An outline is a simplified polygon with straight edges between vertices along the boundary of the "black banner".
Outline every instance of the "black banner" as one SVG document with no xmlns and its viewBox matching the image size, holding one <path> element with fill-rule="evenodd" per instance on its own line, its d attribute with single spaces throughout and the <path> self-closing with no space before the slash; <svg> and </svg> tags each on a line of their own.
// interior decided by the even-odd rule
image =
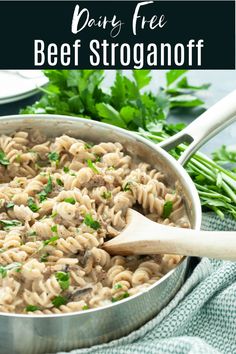
<svg viewBox="0 0 236 354">
<path fill-rule="evenodd" d="M 148 1 L 144 2 L 124 1 L 58 1 L 31 1 L 0 1 L 0 69 L 31 69 L 35 68 L 82 69 L 96 68 L 113 69 L 141 69 L 145 68 L 156 69 L 184 68 L 195 69 L 235 69 L 235 1 Z"/>
</svg>

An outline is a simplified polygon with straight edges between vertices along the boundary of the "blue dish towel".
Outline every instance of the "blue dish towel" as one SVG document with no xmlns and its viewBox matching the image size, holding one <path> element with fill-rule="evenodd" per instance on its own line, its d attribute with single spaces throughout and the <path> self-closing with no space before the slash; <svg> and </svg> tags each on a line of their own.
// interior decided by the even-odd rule
<svg viewBox="0 0 236 354">
<path fill-rule="evenodd" d="M 184 285 L 170 303 L 153 319 L 137 330 L 127 336 L 109 343 L 85 349 L 79 349 L 71 351 L 72 354 L 92 353 L 101 354 L 129 354 L 133 353 L 142 354 L 152 354 L 156 353 L 167 354 L 208 354 L 225 353 L 232 354 L 236 353 L 236 262 L 219 261 L 203 258 Z M 236 230 L 236 221 L 230 218 L 222 220 L 213 214 L 209 213 L 203 216 L 202 229 L 215 230 Z"/>
</svg>

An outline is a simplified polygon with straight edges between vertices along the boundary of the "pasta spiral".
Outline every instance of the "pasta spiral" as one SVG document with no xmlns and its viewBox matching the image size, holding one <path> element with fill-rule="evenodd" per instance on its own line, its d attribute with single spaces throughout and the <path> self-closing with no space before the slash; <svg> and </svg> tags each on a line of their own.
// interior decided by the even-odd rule
<svg viewBox="0 0 236 354">
<path fill-rule="evenodd" d="M 0 167 L 0 312 L 7 312 L 46 315 L 82 311 L 116 302 L 142 291 L 155 282 L 180 262 L 181 256 L 168 255 L 156 256 L 111 256 L 101 247 L 105 241 L 118 235 L 126 225 L 127 209 L 135 207 L 152 220 L 173 226 L 190 227 L 184 202 L 177 185 L 173 187 L 169 186 L 165 174 L 144 162 L 137 162 L 128 155 L 120 143 L 106 142 L 91 144 L 67 135 L 49 139 L 39 131 L 34 130 L 28 132 L 20 131 L 10 136 L 4 135 L 0 136 L 0 150 L 6 163 Z M 168 216 L 166 212 L 166 204 L 168 204 Z"/>
</svg>

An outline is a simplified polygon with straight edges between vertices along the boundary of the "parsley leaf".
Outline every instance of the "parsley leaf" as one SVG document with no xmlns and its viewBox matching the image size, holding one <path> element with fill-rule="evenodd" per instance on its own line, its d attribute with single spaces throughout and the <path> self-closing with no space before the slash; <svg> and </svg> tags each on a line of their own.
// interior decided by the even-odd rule
<svg viewBox="0 0 236 354">
<path fill-rule="evenodd" d="M 116 297 L 112 297 L 112 301 L 111 299 L 112 302 L 116 302 L 124 299 L 129 297 L 130 296 L 128 292 L 124 292 L 124 293 Z"/>
<path fill-rule="evenodd" d="M 61 179 L 58 178 L 57 177 L 56 182 L 58 185 L 63 187 L 64 185 Z"/>
<path fill-rule="evenodd" d="M 116 284 L 115 284 L 114 288 L 115 290 L 123 288 L 122 287 L 122 285 L 118 283 Z"/>
<path fill-rule="evenodd" d="M 27 202 L 29 208 L 34 212 L 36 212 L 40 209 L 37 205 L 32 197 L 31 196 L 28 200 L 28 204 Z"/>
<path fill-rule="evenodd" d="M 85 149 L 89 149 L 93 146 L 91 144 L 87 143 L 85 143 L 84 146 Z"/>
<path fill-rule="evenodd" d="M 170 70 L 166 75 L 167 87 L 166 92 L 171 95 L 183 94 L 187 94 L 195 92 L 193 91 L 205 90 L 209 88 L 210 84 L 205 84 L 198 86 L 189 85 L 186 75 L 185 75 L 187 71 L 185 70 Z"/>
<path fill-rule="evenodd" d="M 35 231 L 31 230 L 30 229 L 27 233 L 28 238 L 29 237 L 36 236 L 37 235 Z"/>
<path fill-rule="evenodd" d="M 51 228 L 52 233 L 53 232 L 57 232 L 57 225 L 53 225 Z"/>
<path fill-rule="evenodd" d="M 56 211 L 51 214 L 51 218 L 55 218 L 58 214 Z"/>
<path fill-rule="evenodd" d="M 104 191 L 101 196 L 103 196 L 101 197 L 105 199 L 109 199 L 113 196 L 112 195 L 111 191 Z"/>
<path fill-rule="evenodd" d="M 89 306 L 88 305 L 84 305 L 82 308 L 82 310 L 88 310 L 89 308 Z"/>
<path fill-rule="evenodd" d="M 203 104 L 204 102 L 198 98 L 194 96 L 189 94 L 190 95 L 185 94 L 187 95 L 178 95 L 170 98 L 170 106 L 171 108 L 180 107 L 195 107 Z"/>
<path fill-rule="evenodd" d="M 2 266 L 0 266 L 0 274 L 2 278 L 5 278 L 7 276 L 7 272 L 6 269 Z"/>
<path fill-rule="evenodd" d="M 69 168 L 65 166 L 63 169 L 63 170 L 65 173 L 69 173 L 70 169 Z"/>
<path fill-rule="evenodd" d="M 56 152 L 52 152 L 48 153 L 48 158 L 50 161 L 58 163 L 60 158 L 59 154 Z"/>
<path fill-rule="evenodd" d="M 103 122 L 115 125 L 125 129 L 126 127 L 127 129 L 127 125 L 124 121 L 117 110 L 109 104 L 107 103 L 98 103 L 97 105 L 96 103 L 96 108 L 98 112 L 98 113 L 102 119 Z"/>
<path fill-rule="evenodd" d="M 90 159 L 86 161 L 89 168 L 91 168 L 95 174 L 99 174 L 99 171 L 98 170 L 91 160 Z"/>
<path fill-rule="evenodd" d="M 132 181 L 128 181 L 130 182 L 127 182 L 123 188 L 123 191 L 131 191 L 131 188 L 130 187 L 132 183 Z"/>
<path fill-rule="evenodd" d="M 46 195 L 47 194 L 48 194 L 52 192 L 52 180 L 50 176 L 49 176 L 47 184 L 45 188 Z"/>
<path fill-rule="evenodd" d="M 8 209 L 12 209 L 13 208 L 15 204 L 12 202 L 8 202 L 6 205 L 7 210 Z"/>
<path fill-rule="evenodd" d="M 164 204 L 162 217 L 164 218 L 164 219 L 169 217 L 173 209 L 173 202 L 171 201 L 166 201 Z"/>
<path fill-rule="evenodd" d="M 94 218 L 90 215 L 92 214 L 86 214 L 85 218 L 84 219 L 84 223 L 88 226 L 95 230 L 98 230 L 101 226 L 99 222 L 93 219 Z"/>
<path fill-rule="evenodd" d="M 10 162 L 7 158 L 4 152 L 2 151 L 0 151 L 0 164 L 4 166 L 6 166 L 10 164 Z"/>
<path fill-rule="evenodd" d="M 61 271 L 56 273 L 56 278 L 60 286 L 63 291 L 68 289 L 70 284 L 70 276 L 68 272 L 65 272 Z"/>
<path fill-rule="evenodd" d="M 151 74 L 150 76 L 151 70 L 133 70 L 133 75 L 137 85 L 139 89 L 141 89 L 149 84 L 151 80 Z"/>
<path fill-rule="evenodd" d="M 94 154 L 96 159 L 95 158 L 95 162 L 101 162 L 101 156 L 97 155 L 98 154 Z"/>
<path fill-rule="evenodd" d="M 64 202 L 69 203 L 73 205 L 76 204 L 76 200 L 72 197 L 68 198 L 66 198 L 65 197 Z"/>
<path fill-rule="evenodd" d="M 48 194 L 50 194 L 51 193 L 53 188 L 52 184 L 52 180 L 50 176 L 49 175 L 48 181 L 46 186 L 38 195 L 40 199 L 40 202 L 42 202 L 47 198 Z"/>
<path fill-rule="evenodd" d="M 8 230 L 9 228 L 17 226 L 21 226 L 23 224 L 18 220 L 0 220 L 0 224 L 2 224 L 4 230 Z"/>
<path fill-rule="evenodd" d="M 111 94 L 112 92 L 111 101 L 112 105 L 117 109 L 120 110 L 126 100 L 126 90 L 124 78 L 120 70 L 119 69 L 116 73 L 116 75 L 115 80 L 112 87 L 111 88 Z"/>
<path fill-rule="evenodd" d="M 171 70 L 167 72 L 166 75 L 167 86 L 169 86 L 175 82 L 187 72 L 187 70 Z"/>
<path fill-rule="evenodd" d="M 56 235 L 52 237 L 51 238 L 44 241 L 43 242 L 44 247 L 45 246 L 51 244 L 51 245 L 55 245 L 56 241 L 60 238 L 58 237 L 60 236 Z"/>
<path fill-rule="evenodd" d="M 22 264 L 18 262 L 14 262 L 5 266 L 0 266 L 0 274 L 2 278 L 5 278 L 7 276 L 7 272 L 8 270 L 12 270 L 14 269 L 15 271 L 19 271 L 22 265 Z"/>
<path fill-rule="evenodd" d="M 33 305 L 29 305 L 27 306 L 26 306 L 25 310 L 28 312 L 34 312 L 39 310 L 41 309 L 37 306 Z"/>
<path fill-rule="evenodd" d="M 61 296 L 57 296 L 52 300 L 52 305 L 53 303 L 54 307 L 58 308 L 62 305 L 63 305 L 67 304 L 68 300 L 66 297 Z"/>
<path fill-rule="evenodd" d="M 49 254 L 50 253 L 47 253 L 43 254 L 40 258 L 40 262 L 47 262 Z"/>
</svg>

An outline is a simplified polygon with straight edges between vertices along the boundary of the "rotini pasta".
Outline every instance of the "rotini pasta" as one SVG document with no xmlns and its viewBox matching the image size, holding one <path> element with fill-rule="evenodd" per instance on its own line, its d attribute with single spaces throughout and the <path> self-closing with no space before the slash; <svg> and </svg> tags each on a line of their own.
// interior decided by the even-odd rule
<svg viewBox="0 0 236 354">
<path fill-rule="evenodd" d="M 182 197 L 175 188 L 171 188 L 166 182 L 166 176 L 146 163 L 136 163 L 124 150 L 120 143 L 102 143 L 94 145 L 65 135 L 49 140 L 36 130 L 31 132 L 18 132 L 10 136 L 0 135 L 0 297 L 0 311 L 33 314 L 54 314 L 79 311 L 102 306 L 121 300 L 144 290 L 177 265 L 182 256 L 170 255 L 136 256 L 123 257 L 119 256 L 111 256 L 101 248 L 105 241 L 119 234 L 126 224 L 126 215 L 128 208 L 132 207 L 137 209 L 154 221 L 173 226 L 190 227 Z"/>
</svg>

